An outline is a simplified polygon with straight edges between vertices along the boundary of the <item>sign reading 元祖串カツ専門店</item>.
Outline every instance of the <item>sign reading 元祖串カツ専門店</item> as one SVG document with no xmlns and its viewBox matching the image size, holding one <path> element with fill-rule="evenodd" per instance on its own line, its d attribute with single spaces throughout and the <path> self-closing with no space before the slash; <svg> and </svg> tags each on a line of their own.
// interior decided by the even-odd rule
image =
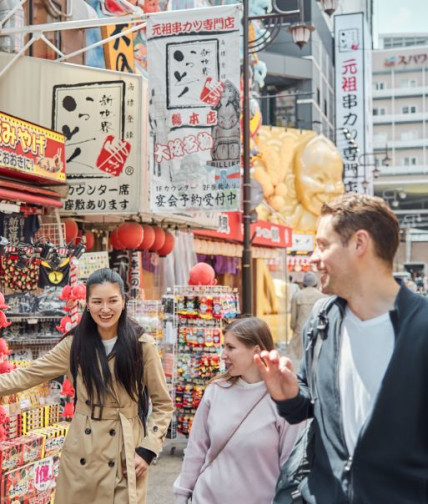
<svg viewBox="0 0 428 504">
<path fill-rule="evenodd" d="M 147 31 L 150 110 L 149 114 L 150 132 L 150 188 L 151 211 L 159 214 L 166 213 L 220 211 L 236 211 L 240 209 L 240 56 L 239 52 L 240 36 L 240 8 L 236 5 L 153 14 L 148 16 Z"/>
<path fill-rule="evenodd" d="M 337 146 L 341 154 L 344 166 L 343 175 L 346 192 L 373 193 L 373 182 L 372 169 L 359 161 L 368 162 L 367 158 L 361 158 L 361 154 L 372 153 L 372 109 L 371 86 L 371 41 L 364 15 L 363 13 L 336 15 L 334 19 L 336 72 L 336 110 Z M 348 135 L 356 142 L 352 145 L 348 142 Z"/>
</svg>

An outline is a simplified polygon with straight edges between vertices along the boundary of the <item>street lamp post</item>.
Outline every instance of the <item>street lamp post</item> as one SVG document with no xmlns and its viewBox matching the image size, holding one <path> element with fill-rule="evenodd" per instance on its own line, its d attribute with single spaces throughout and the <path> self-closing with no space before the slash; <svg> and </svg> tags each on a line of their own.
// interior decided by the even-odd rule
<svg viewBox="0 0 428 504">
<path fill-rule="evenodd" d="M 243 315 L 251 315 L 253 311 L 252 306 L 252 266 L 251 243 L 251 208 L 250 163 L 250 120 L 249 57 L 250 53 L 255 53 L 264 49 L 273 42 L 280 30 L 284 26 L 283 18 L 300 14 L 300 19 L 298 23 L 289 25 L 289 30 L 292 34 L 294 43 L 301 48 L 306 44 L 314 27 L 304 22 L 303 7 L 303 0 L 297 0 L 299 9 L 286 11 L 281 10 L 276 4 L 276 0 L 273 1 L 275 13 L 256 16 L 249 16 L 249 0 L 243 0 L 243 105 L 243 226 L 242 282 L 242 309 Z M 256 20 L 269 21 L 266 32 L 257 39 L 249 42 L 249 22 Z"/>
<path fill-rule="evenodd" d="M 378 178 L 381 172 L 378 167 L 378 161 L 377 155 L 384 153 L 384 157 L 381 161 L 382 166 L 388 167 L 392 159 L 389 156 L 389 151 L 387 144 L 384 151 L 377 152 L 363 153 L 359 156 L 358 161 L 359 164 L 364 166 L 364 180 L 362 184 L 366 193 L 370 185 L 370 181 L 367 178 L 366 167 L 373 167 L 372 172 L 374 178 Z M 369 163 L 365 162 L 365 158 L 370 157 L 368 156 L 373 156 L 374 162 Z"/>
</svg>

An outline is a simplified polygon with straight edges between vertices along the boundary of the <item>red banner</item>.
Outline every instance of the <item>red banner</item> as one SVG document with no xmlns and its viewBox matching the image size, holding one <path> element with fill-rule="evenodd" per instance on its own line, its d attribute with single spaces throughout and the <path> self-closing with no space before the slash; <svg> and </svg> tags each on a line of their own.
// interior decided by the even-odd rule
<svg viewBox="0 0 428 504">
<path fill-rule="evenodd" d="M 65 138 L 62 134 L 0 112 L 0 175 L 5 175 L 32 181 L 36 181 L 44 183 L 62 183 L 66 182 L 65 161 Z"/>
<path fill-rule="evenodd" d="M 251 236 L 254 236 L 253 244 L 256 245 L 273 247 L 278 248 L 284 248 L 292 246 L 292 228 L 287 226 L 275 224 L 263 220 L 259 220 L 251 225 Z M 219 238 L 240 242 L 244 241 L 243 240 L 242 213 L 237 212 L 219 213 L 219 226 L 217 231 L 203 230 L 194 230 L 195 235 Z"/>
</svg>

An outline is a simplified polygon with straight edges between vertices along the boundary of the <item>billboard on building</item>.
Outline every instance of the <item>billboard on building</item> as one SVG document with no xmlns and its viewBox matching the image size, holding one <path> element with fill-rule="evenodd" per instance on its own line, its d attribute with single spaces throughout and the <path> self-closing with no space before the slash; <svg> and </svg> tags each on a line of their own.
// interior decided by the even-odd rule
<svg viewBox="0 0 428 504">
<path fill-rule="evenodd" d="M 336 80 L 336 113 L 337 145 L 341 153 L 344 165 L 344 177 L 345 191 L 373 194 L 373 157 L 369 154 L 373 153 L 372 138 L 372 90 L 371 51 L 372 47 L 368 27 L 363 13 L 338 15 L 334 16 Z M 352 145 L 344 138 L 350 134 L 356 145 Z"/>
<path fill-rule="evenodd" d="M 218 211 L 236 211 L 240 209 L 240 56 L 239 52 L 240 36 L 240 8 L 236 5 L 152 14 L 148 16 L 147 31 L 150 109 L 148 114 L 151 134 L 150 165 L 151 211 L 160 214 L 164 213 Z"/>
</svg>

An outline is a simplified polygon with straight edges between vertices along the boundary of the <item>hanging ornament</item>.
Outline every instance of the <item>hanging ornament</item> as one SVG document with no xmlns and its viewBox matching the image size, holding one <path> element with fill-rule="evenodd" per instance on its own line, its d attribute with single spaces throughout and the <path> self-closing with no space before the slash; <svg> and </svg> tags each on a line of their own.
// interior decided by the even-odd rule
<svg viewBox="0 0 428 504">
<path fill-rule="evenodd" d="M 162 228 L 158 227 L 154 227 L 155 237 L 155 239 L 152 245 L 149 249 L 150 252 L 156 252 L 162 248 L 165 242 L 165 232 Z"/>
<path fill-rule="evenodd" d="M 144 234 L 143 228 L 140 223 L 134 222 L 125 222 L 119 226 L 117 230 L 117 237 L 120 243 L 127 249 L 133 250 L 137 249 L 143 240 Z"/>
<path fill-rule="evenodd" d="M 143 239 L 138 248 L 138 250 L 148 250 L 153 246 L 156 236 L 155 230 L 152 226 L 148 225 L 142 225 L 144 235 Z"/>
<path fill-rule="evenodd" d="M 5 299 L 4 295 L 0 292 L 0 310 L 5 310 L 9 308 L 10 307 L 6 304 L 5 303 Z"/>
<path fill-rule="evenodd" d="M 164 244 L 157 252 L 160 257 L 165 257 L 171 253 L 174 247 L 174 244 L 175 240 L 174 236 L 171 232 L 167 231 L 165 231 L 165 240 Z"/>
<path fill-rule="evenodd" d="M 63 222 L 65 225 L 65 239 L 66 243 L 68 243 L 72 242 L 77 238 L 79 231 L 78 226 L 75 220 L 70 218 L 66 218 Z"/>
<path fill-rule="evenodd" d="M 10 326 L 11 324 L 11 322 L 8 322 L 8 321 L 4 312 L 0 311 L 0 328 L 6 328 Z"/>
</svg>

